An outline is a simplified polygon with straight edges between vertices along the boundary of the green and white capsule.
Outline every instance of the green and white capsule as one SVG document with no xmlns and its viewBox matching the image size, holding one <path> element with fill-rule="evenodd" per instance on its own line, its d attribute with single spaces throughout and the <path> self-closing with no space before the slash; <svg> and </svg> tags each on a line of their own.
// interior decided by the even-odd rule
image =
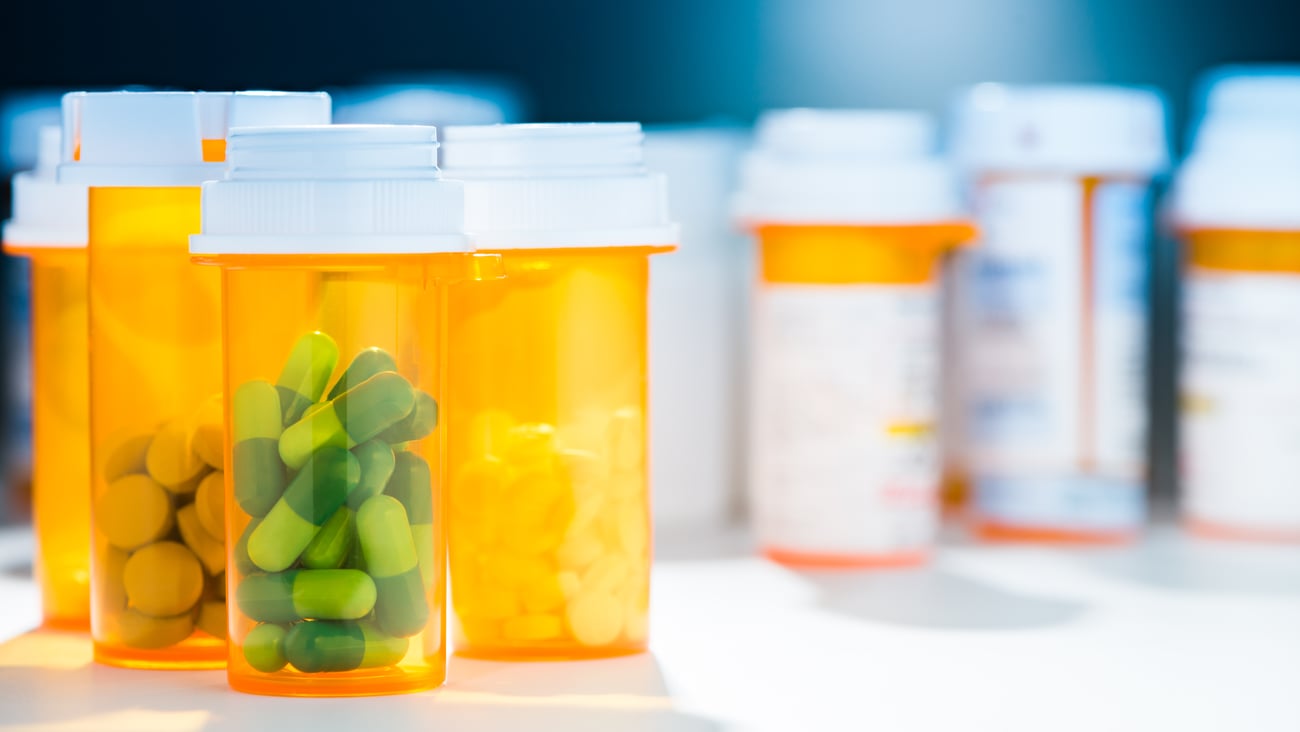
<svg viewBox="0 0 1300 732">
<path fill-rule="evenodd" d="M 400 421 L 382 432 L 377 438 L 393 445 L 421 439 L 431 434 L 438 424 L 438 405 L 431 395 L 418 390 L 415 394 L 415 405 L 408 415 Z"/>
<path fill-rule="evenodd" d="M 251 620 L 269 623 L 288 623 L 308 619 L 353 620 L 365 617 L 374 608 L 376 600 L 376 587 L 372 579 L 363 571 L 352 569 L 327 569 L 317 570 L 303 569 L 271 574 L 255 574 L 243 579 L 236 591 L 236 602 L 241 612 Z"/>
<path fill-rule="evenodd" d="M 385 633 L 370 622 L 338 621 L 312 621 L 296 624 L 291 628 L 284 642 L 284 652 L 289 664 L 303 673 L 337 672 L 363 668 L 373 668 L 397 664 L 406 656 L 409 643 L 405 638 L 394 637 Z"/>
<path fill-rule="evenodd" d="M 397 454 L 395 469 L 385 492 L 399 501 L 405 509 L 416 551 L 422 580 L 426 588 L 432 587 L 435 571 L 432 478 L 430 467 L 421 456 L 405 451 Z"/>
<path fill-rule="evenodd" d="M 357 458 L 361 468 L 361 480 L 356 489 L 349 495 L 348 506 L 355 511 L 368 498 L 383 492 L 393 474 L 396 463 L 394 452 L 388 443 L 376 438 L 356 446 L 352 451 Z"/>
<path fill-rule="evenodd" d="M 339 354 L 337 345 L 331 337 L 321 332 L 314 332 L 302 336 L 295 344 L 276 384 L 281 400 L 282 424 L 289 425 L 297 422 L 308 407 L 319 400 L 324 393 L 331 375 L 338 362 Z"/>
<path fill-rule="evenodd" d="M 375 619 L 379 628 L 390 636 L 407 637 L 420 632 L 428 621 L 429 609 L 419 568 L 416 549 L 405 510 L 401 502 L 392 496 L 378 495 L 367 500 L 356 513 L 357 533 L 367 570 L 376 587 Z"/>
<path fill-rule="evenodd" d="M 287 663 L 284 653 L 284 642 L 288 632 L 284 626 L 271 624 L 261 624 L 250 630 L 243 640 L 243 653 L 246 660 L 253 669 L 266 673 L 273 673 L 283 668 Z"/>
<path fill-rule="evenodd" d="M 284 463 L 294 470 L 305 464 L 313 452 L 330 446 L 348 449 L 372 439 L 407 416 L 415 405 L 414 391 L 408 381 L 396 372 L 382 372 L 334 398 L 325 406 L 287 428 L 280 437 L 279 454 Z"/>
<path fill-rule="evenodd" d="M 280 572 L 290 567 L 299 557 L 329 518 L 346 502 L 348 494 L 356 487 L 360 478 L 360 469 L 357 459 L 344 448 L 327 447 L 311 455 L 280 498 L 249 537 L 247 547 L 249 558 L 258 568 L 268 572 Z"/>
<path fill-rule="evenodd" d="M 280 397 L 276 388 L 266 381 L 257 380 L 244 383 L 234 391 L 232 406 L 232 461 L 234 497 L 240 508 L 250 516 L 263 517 L 283 494 L 286 482 L 286 470 L 279 456 L 278 446 L 282 431 Z"/>
<path fill-rule="evenodd" d="M 390 354 L 380 348 L 372 347 L 358 353 L 331 389 L 326 398 L 330 400 L 360 384 L 375 375 L 387 371 L 397 372 L 396 362 Z"/>
<path fill-rule="evenodd" d="M 354 519 L 354 512 L 345 505 L 337 510 L 326 522 L 304 550 L 300 558 L 302 566 L 309 569 L 330 569 L 342 566 L 350 554 L 355 540 Z"/>
</svg>

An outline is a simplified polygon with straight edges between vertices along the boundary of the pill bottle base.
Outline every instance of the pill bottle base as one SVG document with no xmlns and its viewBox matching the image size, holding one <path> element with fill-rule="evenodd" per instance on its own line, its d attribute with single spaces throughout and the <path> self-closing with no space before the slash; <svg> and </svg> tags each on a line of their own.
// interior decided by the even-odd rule
<svg viewBox="0 0 1300 732">
<path fill-rule="evenodd" d="M 393 670 L 360 676 L 356 672 L 304 675 L 277 673 L 274 678 L 249 674 L 228 674 L 228 682 L 234 690 L 253 695 L 310 698 L 383 696 L 423 692 L 440 687 L 445 681 L 445 668 L 434 668 L 421 672 Z"/>
<path fill-rule="evenodd" d="M 90 621 L 88 617 L 45 616 L 40 627 L 45 630 L 50 630 L 63 632 L 86 633 L 90 631 Z"/>
<path fill-rule="evenodd" d="M 644 643 L 614 646 L 588 647 L 576 647 L 572 645 L 559 646 L 493 646 L 482 644 L 470 644 L 464 642 L 457 644 L 454 653 L 456 657 L 475 660 L 543 662 L 594 660 L 630 656 L 647 652 L 648 646 Z"/>
<path fill-rule="evenodd" d="M 761 551 L 766 558 L 788 567 L 802 569 L 903 569 L 921 566 L 928 562 L 930 553 L 923 550 L 885 554 L 849 554 L 804 552 L 773 547 L 766 547 Z"/>
<path fill-rule="evenodd" d="M 1185 517 L 1183 524 L 1187 531 L 1196 537 L 1205 539 L 1251 543 L 1300 544 L 1300 528 L 1289 529 L 1281 528 L 1261 528 L 1206 520 L 1193 517 Z"/>
<path fill-rule="evenodd" d="M 1085 546 L 1111 546 L 1129 544 L 1138 540 L 1140 533 L 1137 529 L 1104 531 L 1100 530 L 1065 529 L 1057 527 L 1035 526 L 1004 523 L 986 519 L 976 518 L 972 525 L 972 530 L 976 538 L 983 541 L 1002 543 L 1038 543 Z"/>
<path fill-rule="evenodd" d="M 224 641 L 211 638 L 192 639 L 185 647 L 149 650 L 109 647 L 96 643 L 94 649 L 94 660 L 101 664 L 123 668 L 162 670 L 207 670 L 220 669 L 226 667 L 226 645 Z"/>
</svg>

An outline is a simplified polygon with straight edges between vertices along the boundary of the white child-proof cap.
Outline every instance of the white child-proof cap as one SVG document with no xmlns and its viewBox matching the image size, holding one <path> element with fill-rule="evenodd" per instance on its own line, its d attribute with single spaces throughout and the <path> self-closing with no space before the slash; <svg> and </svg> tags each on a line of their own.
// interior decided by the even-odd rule
<svg viewBox="0 0 1300 732">
<path fill-rule="evenodd" d="M 1300 67 L 1257 66 L 1232 66 L 1210 72 L 1201 84 L 1203 117 L 1195 123 L 1190 154 L 1175 176 L 1170 205 L 1173 222 L 1180 228 L 1232 228 L 1274 230 L 1300 230 Z"/>
<path fill-rule="evenodd" d="M 443 131 L 442 167 L 445 177 L 462 181 L 465 187 L 465 229 L 477 249 L 519 249 L 624 246 L 666 246 L 676 244 L 678 229 L 669 219 L 665 177 L 647 171 L 643 162 L 641 129 L 638 123 L 604 124 L 536 124 L 446 127 Z"/>
<path fill-rule="evenodd" d="M 431 126 L 329 125 L 231 129 L 228 139 L 226 176 L 202 186 L 202 233 L 191 237 L 190 253 L 201 255 L 240 254 L 386 254 L 460 252 L 468 249 L 462 230 L 464 200 L 460 184 L 441 179 L 437 164 L 437 131 Z"/>
<path fill-rule="evenodd" d="M 4 224 L 3 239 L 6 244 L 12 246 L 62 248 L 85 248 L 88 237 L 88 195 L 86 186 L 57 182 L 57 169 L 61 147 L 61 132 L 58 126 L 48 126 L 40 130 L 35 170 L 15 174 L 13 181 L 12 218 Z"/>
<path fill-rule="evenodd" d="M 222 161 L 204 160 L 203 141 L 222 141 L 231 127 L 286 125 L 328 124 L 330 120 L 330 99 L 326 93 L 244 92 L 73 92 L 63 98 L 63 147 L 59 181 L 96 186 L 131 187 L 195 186 L 221 177 L 226 167 Z"/>
<path fill-rule="evenodd" d="M 894 110 L 841 110 L 793 109 L 765 112 L 757 123 L 755 147 L 742 160 L 739 191 L 734 200 L 733 214 L 744 225 L 767 223 L 839 225 L 916 225 L 958 220 L 964 215 L 956 180 L 950 167 L 936 155 L 934 121 L 922 112 Z"/>
<path fill-rule="evenodd" d="M 1087 176 L 1150 177 L 1163 171 L 1169 165 L 1164 98 L 1157 92 L 1147 88 L 1097 85 L 1019 86 L 988 83 L 976 85 L 960 95 L 954 107 L 951 153 L 962 169 L 973 173 L 1006 172 L 1037 172 Z"/>
</svg>

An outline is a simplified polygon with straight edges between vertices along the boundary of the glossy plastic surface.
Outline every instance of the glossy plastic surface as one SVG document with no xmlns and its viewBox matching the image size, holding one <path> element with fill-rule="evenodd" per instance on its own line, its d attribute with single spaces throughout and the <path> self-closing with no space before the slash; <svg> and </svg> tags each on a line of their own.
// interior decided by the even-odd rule
<svg viewBox="0 0 1300 732">
<path fill-rule="evenodd" d="M 499 659 L 572 659 L 631 654 L 646 649 L 651 526 L 646 455 L 647 333 L 646 299 L 649 256 L 666 248 L 609 248 L 502 252 L 507 279 L 460 291 L 451 311 L 449 384 L 450 550 L 457 653 Z"/>
</svg>

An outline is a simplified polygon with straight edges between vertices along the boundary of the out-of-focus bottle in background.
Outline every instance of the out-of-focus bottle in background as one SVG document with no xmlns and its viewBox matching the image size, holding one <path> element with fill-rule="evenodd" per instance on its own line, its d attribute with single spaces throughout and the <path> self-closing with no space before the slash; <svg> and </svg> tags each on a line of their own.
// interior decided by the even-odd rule
<svg viewBox="0 0 1300 732">
<path fill-rule="evenodd" d="M 25 313 L 30 302 L 30 320 L 15 324 L 14 336 L 26 336 L 22 354 L 13 353 L 15 393 L 27 397 L 30 413 L 20 404 L 13 407 L 15 425 L 31 424 L 30 435 L 16 429 L 11 465 L 31 467 L 32 518 L 36 540 L 34 571 L 41 590 L 43 621 L 46 626 L 83 630 L 89 628 L 90 466 L 88 380 L 87 271 L 86 253 L 88 204 L 86 186 L 57 183 L 56 174 L 61 148 L 60 127 L 40 128 L 39 155 L 34 169 L 13 176 L 13 216 L 4 226 L 4 252 L 32 276 L 14 284 L 25 298 L 16 305 Z M 32 449 L 28 455 L 16 452 L 21 443 Z M 16 491 L 22 485 L 16 481 L 10 487 Z"/>
<path fill-rule="evenodd" d="M 3 486 L 0 490 L 0 524 L 26 519 L 30 508 L 32 477 L 31 284 L 31 264 L 26 257 L 4 256 L 0 261 L 0 278 L 5 288 L 5 315 L 0 320 L 0 343 L 5 344 L 5 356 L 0 365 L 0 381 L 3 385 L 0 402 L 4 417 L 0 422 L 0 474 L 3 478 Z M 59 125 L 61 120 L 60 91 L 30 91 L 10 94 L 0 100 L 0 177 L 8 184 L 11 175 L 36 168 L 41 127 Z M 9 191 L 3 191 L 3 201 L 10 201 Z"/>
<path fill-rule="evenodd" d="M 1167 166 L 1164 102 L 1156 92 L 1137 88 L 1094 86 L 1021 87 L 982 83 L 962 94 L 955 105 L 952 152 L 967 177 L 972 205 L 981 230 L 980 245 L 954 259 L 948 314 L 946 441 L 948 484 L 973 492 L 971 509 L 979 532 L 989 538 L 1112 542 L 1134 537 L 1145 520 L 1147 465 L 1147 353 L 1152 195 L 1151 179 Z"/>
<path fill-rule="evenodd" d="M 443 75 L 382 77 L 367 83 L 333 90 L 331 94 L 335 102 L 334 121 L 338 124 L 410 124 L 443 126 L 500 124 L 525 121 L 527 104 L 519 89 L 506 80 L 489 77 Z"/>
<path fill-rule="evenodd" d="M 948 250 L 973 238 L 951 169 L 935 153 L 934 124 L 926 114 L 902 111 L 790 110 L 767 113 L 757 124 L 755 149 L 745 158 L 735 214 L 757 239 L 758 261 L 752 306 L 753 334 L 748 480 L 757 539 L 767 557 L 796 566 L 841 567 L 898 566 L 922 562 L 931 550 L 938 518 L 939 316 L 939 263 Z"/>
<path fill-rule="evenodd" d="M 1184 519 L 1195 533 L 1223 538 L 1300 541 L 1300 493 L 1291 482 L 1300 470 L 1300 67 L 1243 66 L 1222 68 L 1207 75 L 1201 84 L 1200 117 L 1192 135 L 1191 151 L 1175 179 L 1170 216 L 1185 246 L 1181 396 L 1181 458 Z"/>
<path fill-rule="evenodd" d="M 749 137 L 745 129 L 720 125 L 649 127 L 643 146 L 647 168 L 667 175 L 670 215 L 681 225 L 681 245 L 674 257 L 652 257 L 650 284 L 650 409 L 653 416 L 650 440 L 652 493 L 657 527 L 718 527 L 734 517 L 738 509 L 743 466 L 742 409 L 746 372 L 743 356 L 746 338 L 745 293 L 753 259 L 744 239 L 731 223 L 729 205 L 740 157 Z"/>
</svg>

